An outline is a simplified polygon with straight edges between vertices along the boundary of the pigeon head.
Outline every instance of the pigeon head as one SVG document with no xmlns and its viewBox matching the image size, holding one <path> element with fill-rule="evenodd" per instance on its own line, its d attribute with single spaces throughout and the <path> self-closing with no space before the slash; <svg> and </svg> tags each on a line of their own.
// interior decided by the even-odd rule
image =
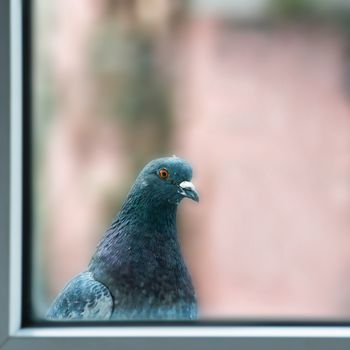
<svg viewBox="0 0 350 350">
<path fill-rule="evenodd" d="M 156 159 L 147 164 L 140 173 L 136 180 L 135 185 L 142 191 L 143 195 L 148 197 L 152 202 L 157 201 L 159 204 L 164 203 L 178 204 L 184 198 L 189 198 L 195 201 L 199 202 L 199 195 L 191 181 L 192 177 L 192 168 L 188 162 L 175 156 L 171 157 L 168 157 Z"/>
</svg>

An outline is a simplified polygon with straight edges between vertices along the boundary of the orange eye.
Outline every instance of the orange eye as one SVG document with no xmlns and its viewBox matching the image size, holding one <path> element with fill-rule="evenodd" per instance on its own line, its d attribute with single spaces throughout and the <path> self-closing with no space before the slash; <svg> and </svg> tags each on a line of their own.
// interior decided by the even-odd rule
<svg viewBox="0 0 350 350">
<path fill-rule="evenodd" d="M 159 177 L 162 179 L 167 179 L 169 176 L 168 170 L 165 168 L 163 168 L 159 170 Z"/>
</svg>

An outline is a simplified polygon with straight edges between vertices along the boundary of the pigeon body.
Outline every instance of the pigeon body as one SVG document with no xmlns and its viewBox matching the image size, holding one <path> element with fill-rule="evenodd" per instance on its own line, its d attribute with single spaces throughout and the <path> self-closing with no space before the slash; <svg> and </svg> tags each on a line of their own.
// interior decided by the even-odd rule
<svg viewBox="0 0 350 350">
<path fill-rule="evenodd" d="M 99 243 L 86 271 L 72 279 L 55 299 L 48 312 L 47 317 L 54 320 L 146 320 L 169 319 L 178 320 L 195 319 L 197 315 L 197 304 L 191 278 L 182 256 L 176 228 L 176 213 L 178 204 L 185 196 L 198 202 L 198 194 L 191 182 L 192 174 L 191 166 L 185 161 L 176 157 L 155 159 L 147 164 L 135 181 L 120 211 Z"/>
</svg>

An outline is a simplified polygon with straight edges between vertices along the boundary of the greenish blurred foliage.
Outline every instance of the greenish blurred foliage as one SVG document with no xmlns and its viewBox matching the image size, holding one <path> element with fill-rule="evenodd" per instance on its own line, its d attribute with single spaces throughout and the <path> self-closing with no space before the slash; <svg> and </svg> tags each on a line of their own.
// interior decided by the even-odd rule
<svg viewBox="0 0 350 350">
<path fill-rule="evenodd" d="M 276 16 L 281 18 L 290 19 L 298 19 L 308 17 L 314 13 L 312 3 L 310 0 L 272 0 L 271 5 L 272 13 Z"/>
<path fill-rule="evenodd" d="M 135 166 L 138 166 L 154 156 L 169 153 L 172 122 L 171 87 L 161 68 L 157 63 L 157 41 L 151 36 L 145 34 L 133 25 L 128 28 L 120 24 L 115 16 L 107 15 L 111 18 L 103 18 L 91 36 L 88 56 L 89 68 L 97 98 L 97 112 L 104 116 L 115 118 L 119 125 L 126 134 L 126 147 L 135 160 Z"/>
<path fill-rule="evenodd" d="M 345 31 L 348 31 L 350 26 L 350 6 L 340 2 L 331 2 L 315 0 L 270 0 L 269 12 L 272 17 L 279 20 L 290 22 L 297 22 L 305 20 L 306 22 L 310 24 L 314 21 L 316 21 L 323 25 L 331 24 L 333 26 Z"/>
</svg>

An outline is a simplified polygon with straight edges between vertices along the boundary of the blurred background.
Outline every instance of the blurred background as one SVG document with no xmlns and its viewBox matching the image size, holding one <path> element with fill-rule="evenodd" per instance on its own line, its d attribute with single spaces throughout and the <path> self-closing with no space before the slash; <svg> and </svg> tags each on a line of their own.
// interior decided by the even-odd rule
<svg viewBox="0 0 350 350">
<path fill-rule="evenodd" d="M 43 317 L 51 301 L 70 278 L 85 269 L 98 241 L 119 209 L 139 170 L 152 158 L 174 154 L 188 160 L 194 167 L 194 182 L 202 195 L 199 205 L 186 200 L 180 205 L 179 222 L 183 252 L 197 290 L 201 319 L 281 318 L 286 319 L 350 319 L 350 3 L 346 0 L 236 0 L 96 0 L 54 1 L 34 0 L 33 5 L 33 37 L 34 45 L 33 82 L 34 186 L 33 303 L 37 318 Z"/>
</svg>

